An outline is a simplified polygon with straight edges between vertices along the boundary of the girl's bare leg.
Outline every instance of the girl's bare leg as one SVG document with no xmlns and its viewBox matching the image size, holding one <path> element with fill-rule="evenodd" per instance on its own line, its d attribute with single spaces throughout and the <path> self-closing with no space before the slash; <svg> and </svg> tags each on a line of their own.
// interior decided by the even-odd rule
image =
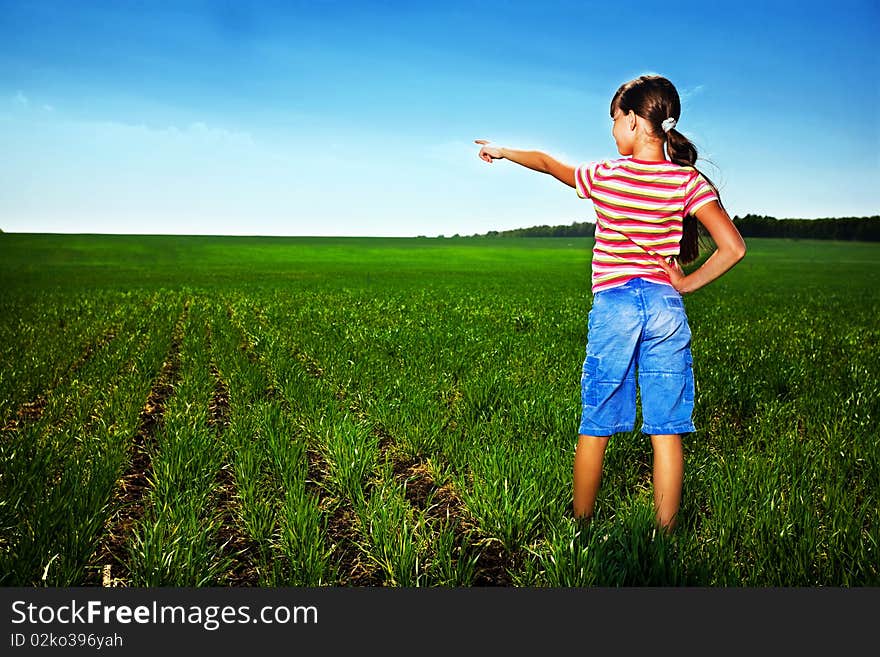
<svg viewBox="0 0 880 657">
<path fill-rule="evenodd" d="M 677 434 L 670 435 L 651 435 L 654 456 L 653 469 L 654 502 L 656 524 L 668 533 L 674 529 L 681 500 L 684 464 L 681 436 Z"/>
<path fill-rule="evenodd" d="M 573 510 L 575 518 L 585 520 L 592 517 L 595 503 L 601 481 L 604 454 L 610 436 L 601 437 L 584 435 L 579 435 L 574 460 L 573 487 Z"/>
</svg>

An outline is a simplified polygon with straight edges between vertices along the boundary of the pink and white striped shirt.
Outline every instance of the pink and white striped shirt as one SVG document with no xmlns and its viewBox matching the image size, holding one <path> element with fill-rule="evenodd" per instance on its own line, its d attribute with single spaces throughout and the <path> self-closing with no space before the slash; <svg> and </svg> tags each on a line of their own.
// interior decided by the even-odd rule
<svg viewBox="0 0 880 657">
<path fill-rule="evenodd" d="M 597 217 L 592 262 L 592 293 L 616 287 L 633 278 L 639 277 L 656 282 L 670 284 L 669 278 L 657 260 L 679 254 L 683 218 L 718 197 L 711 185 L 694 167 L 683 167 L 668 161 L 651 162 L 629 158 L 581 164 L 575 171 L 576 191 L 581 198 L 592 199 Z"/>
</svg>

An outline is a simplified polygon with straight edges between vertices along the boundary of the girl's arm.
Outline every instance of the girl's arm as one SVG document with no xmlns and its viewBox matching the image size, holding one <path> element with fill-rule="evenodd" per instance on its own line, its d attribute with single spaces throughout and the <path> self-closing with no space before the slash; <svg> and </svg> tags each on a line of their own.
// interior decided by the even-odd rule
<svg viewBox="0 0 880 657">
<path fill-rule="evenodd" d="M 543 152 L 517 150 L 503 147 L 491 146 L 487 140 L 475 140 L 475 143 L 482 145 L 479 157 L 489 163 L 496 159 L 506 159 L 526 167 L 540 172 L 549 174 L 571 187 L 575 187 L 575 168 L 559 161 Z"/>
<path fill-rule="evenodd" d="M 735 265 L 745 256 L 746 246 L 740 234 L 727 213 L 717 201 L 711 201 L 697 210 L 696 217 L 708 230 L 717 248 L 698 269 L 685 276 L 677 262 L 673 268 L 661 258 L 659 262 L 669 275 L 671 284 L 683 294 L 695 291 L 721 276 Z"/>
</svg>

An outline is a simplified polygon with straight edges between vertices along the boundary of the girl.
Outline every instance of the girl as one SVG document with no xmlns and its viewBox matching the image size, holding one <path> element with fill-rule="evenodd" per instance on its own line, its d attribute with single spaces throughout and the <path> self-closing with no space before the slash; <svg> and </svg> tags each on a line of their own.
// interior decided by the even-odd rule
<svg viewBox="0 0 880 657">
<path fill-rule="evenodd" d="M 684 465 L 680 434 L 696 431 L 692 421 L 694 386 L 690 345 L 691 335 L 681 295 L 695 291 L 721 276 L 745 256 L 745 243 L 722 205 L 714 185 L 695 168 L 697 149 L 676 127 L 680 117 L 680 98 L 671 81 L 659 76 L 642 76 L 621 85 L 611 100 L 612 135 L 622 158 L 571 167 L 543 153 L 494 146 L 485 140 L 474 140 L 482 146 L 478 156 L 487 162 L 502 158 L 551 176 L 576 189 L 579 197 L 592 200 L 597 217 L 592 258 L 592 307 L 589 313 L 587 346 L 581 381 L 582 411 L 573 472 L 573 516 L 585 521 L 591 518 L 601 479 L 605 449 L 612 433 L 632 431 L 635 425 L 637 370 L 643 420 L 641 431 L 650 435 L 654 454 L 653 475 L 655 519 L 658 526 L 666 532 L 673 530 L 680 503 Z M 686 276 L 678 262 L 689 263 L 698 258 L 697 220 L 707 229 L 717 248 L 700 267 Z"/>
</svg>

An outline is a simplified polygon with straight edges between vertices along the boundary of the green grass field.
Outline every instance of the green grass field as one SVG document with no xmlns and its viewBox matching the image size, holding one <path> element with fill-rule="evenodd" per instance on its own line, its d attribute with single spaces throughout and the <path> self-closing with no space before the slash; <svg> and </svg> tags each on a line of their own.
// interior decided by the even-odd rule
<svg viewBox="0 0 880 657">
<path fill-rule="evenodd" d="M 612 437 L 594 523 L 582 532 L 571 519 L 571 469 L 580 409 L 579 386 L 589 308 L 590 239 L 435 239 L 116 236 L 1 234 L 0 256 L 0 584 L 34 586 L 645 586 L 880 586 L 880 324 L 880 244 L 748 239 L 748 255 L 733 271 L 684 299 L 693 334 L 697 432 L 684 437 L 686 469 L 679 528 L 668 538 L 653 530 L 650 440 L 637 432 Z"/>
</svg>

